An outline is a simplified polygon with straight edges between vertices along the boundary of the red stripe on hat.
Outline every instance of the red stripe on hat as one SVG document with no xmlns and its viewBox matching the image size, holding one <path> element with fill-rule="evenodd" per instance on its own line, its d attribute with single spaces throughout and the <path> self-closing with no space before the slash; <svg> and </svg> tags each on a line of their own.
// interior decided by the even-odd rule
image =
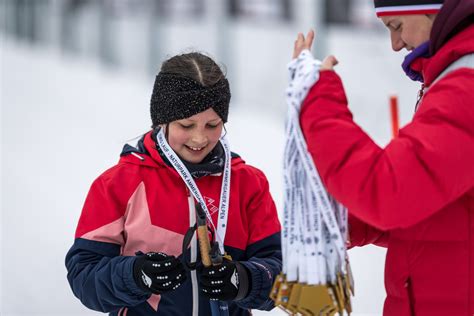
<svg viewBox="0 0 474 316">
<path fill-rule="evenodd" d="M 439 12 L 439 9 L 425 9 L 423 10 L 406 10 L 394 11 L 376 12 L 377 17 L 385 16 L 404 15 L 426 14 L 435 14 Z"/>
</svg>

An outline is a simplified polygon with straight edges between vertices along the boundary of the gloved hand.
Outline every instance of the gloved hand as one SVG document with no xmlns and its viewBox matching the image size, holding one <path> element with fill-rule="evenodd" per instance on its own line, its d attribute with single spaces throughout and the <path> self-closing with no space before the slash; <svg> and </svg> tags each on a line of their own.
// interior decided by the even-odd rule
<svg viewBox="0 0 474 316">
<path fill-rule="evenodd" d="M 208 267 L 200 266 L 198 268 L 200 288 L 204 296 L 208 297 L 211 300 L 229 301 L 234 300 L 240 300 L 246 297 L 249 291 L 249 278 L 247 270 L 243 265 L 238 262 L 224 259 L 222 264 Z"/>
<path fill-rule="evenodd" d="M 174 256 L 170 256 L 160 252 L 150 252 L 146 254 L 139 252 L 137 252 L 138 257 L 134 263 L 133 272 L 134 279 L 138 286 L 144 290 L 149 291 L 154 294 L 158 294 L 177 289 L 186 279 L 186 273 L 180 261 Z"/>
</svg>

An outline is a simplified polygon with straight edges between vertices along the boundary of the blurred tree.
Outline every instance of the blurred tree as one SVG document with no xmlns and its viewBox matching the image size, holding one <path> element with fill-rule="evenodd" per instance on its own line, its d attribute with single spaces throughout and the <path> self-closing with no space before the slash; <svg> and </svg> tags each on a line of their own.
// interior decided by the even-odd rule
<svg viewBox="0 0 474 316">
<path fill-rule="evenodd" d="M 292 11 L 292 5 L 294 5 L 291 0 L 229 0 L 229 9 L 231 17 L 258 20 L 272 20 L 289 21 L 293 18 Z"/>
<path fill-rule="evenodd" d="M 349 24 L 351 21 L 351 12 L 352 0 L 324 0 L 326 4 L 325 7 L 325 15 L 324 15 L 326 23 L 337 24 Z"/>
</svg>

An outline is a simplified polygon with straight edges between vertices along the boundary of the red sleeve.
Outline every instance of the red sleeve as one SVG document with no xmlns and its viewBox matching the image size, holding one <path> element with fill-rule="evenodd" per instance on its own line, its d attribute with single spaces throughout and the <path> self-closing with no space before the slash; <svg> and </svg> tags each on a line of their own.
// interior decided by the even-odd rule
<svg viewBox="0 0 474 316">
<path fill-rule="evenodd" d="M 401 130 L 398 137 L 382 148 L 375 144 L 363 130 L 353 122 L 340 78 L 334 71 L 322 71 L 319 80 L 312 88 L 303 105 L 300 120 L 309 150 L 328 190 L 335 198 L 348 207 L 349 211 L 364 222 L 379 229 L 386 230 L 411 226 L 429 217 L 470 190 L 474 184 L 474 169 L 472 165 L 474 158 L 474 71 L 465 69 L 461 69 L 447 76 L 429 90 L 412 122 Z"/>
<path fill-rule="evenodd" d="M 260 170 L 253 168 L 256 174 L 256 184 L 255 192 L 247 204 L 247 213 L 249 233 L 247 245 L 251 245 L 272 235 L 281 231 L 280 223 L 278 217 L 275 204 L 269 190 L 269 185 L 267 180 L 263 173 Z"/>
<path fill-rule="evenodd" d="M 349 215 L 349 248 L 365 246 L 365 245 L 372 244 L 382 247 L 387 247 L 390 233 L 375 228 L 361 221 L 352 215 Z"/>
</svg>

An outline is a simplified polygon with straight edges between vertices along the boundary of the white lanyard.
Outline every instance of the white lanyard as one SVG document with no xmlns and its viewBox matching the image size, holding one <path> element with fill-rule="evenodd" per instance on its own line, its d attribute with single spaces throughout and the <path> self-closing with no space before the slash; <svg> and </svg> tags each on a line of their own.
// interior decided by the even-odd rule
<svg viewBox="0 0 474 316">
<path fill-rule="evenodd" d="M 309 179 L 309 184 L 314 192 L 325 223 L 327 228 L 331 234 L 331 238 L 333 239 L 339 253 L 343 254 L 345 250 L 345 245 L 335 217 L 335 214 L 327 193 L 323 186 L 312 157 L 308 153 L 306 144 L 299 125 L 295 127 L 295 136 L 299 151 L 301 153 L 303 165 Z"/>
<path fill-rule="evenodd" d="M 283 272 L 285 273 L 287 281 L 291 282 L 298 280 L 299 269 L 302 265 L 303 248 L 301 243 L 302 239 L 300 232 L 301 227 L 300 222 L 300 215 L 297 211 L 296 189 L 293 185 L 294 180 L 291 174 L 287 172 L 288 168 L 285 167 L 288 165 L 293 165 L 298 158 L 296 154 L 296 145 L 289 142 L 285 148 L 284 163 L 284 186 L 285 190 L 284 211 L 284 218 L 282 240 Z"/>
<path fill-rule="evenodd" d="M 231 166 L 231 155 L 228 142 L 225 137 L 221 137 L 220 141 L 224 149 L 225 157 L 225 163 L 222 176 L 222 181 L 220 197 L 218 219 L 217 224 L 217 228 L 214 226 L 211 215 L 207 207 L 206 203 L 199 190 L 192 176 L 184 164 L 179 157 L 170 146 L 167 141 L 162 128 L 157 134 L 157 142 L 161 150 L 181 177 L 189 190 L 201 206 L 206 214 L 209 223 L 212 227 L 214 229 L 221 253 L 224 254 L 224 242 L 227 226 L 229 202 L 230 198 Z"/>
<path fill-rule="evenodd" d="M 313 58 L 308 50 L 304 50 L 298 57 L 289 64 L 290 82 L 287 92 L 287 102 L 289 109 L 287 128 L 287 139 L 284 156 L 284 181 L 285 189 L 284 212 L 284 224 L 282 237 L 283 257 L 283 269 L 288 281 L 297 281 L 312 284 L 320 284 L 328 281 L 335 282 L 336 272 L 345 272 L 345 264 L 346 254 L 345 241 L 347 237 L 347 210 L 328 195 L 322 183 L 312 158 L 308 152 L 306 143 L 299 124 L 299 110 L 309 90 L 319 78 L 319 68 L 321 63 Z"/>
</svg>

